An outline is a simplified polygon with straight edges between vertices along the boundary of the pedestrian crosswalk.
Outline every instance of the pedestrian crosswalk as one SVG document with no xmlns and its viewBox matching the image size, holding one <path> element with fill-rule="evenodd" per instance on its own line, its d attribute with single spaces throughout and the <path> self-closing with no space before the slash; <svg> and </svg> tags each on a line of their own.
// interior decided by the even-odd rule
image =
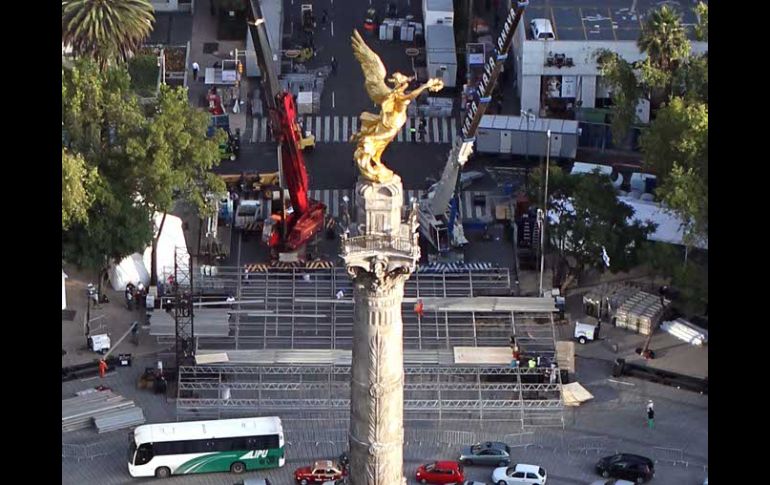
<svg viewBox="0 0 770 485">
<path fill-rule="evenodd" d="M 489 195 L 492 193 L 485 191 L 463 191 L 461 198 L 461 216 L 463 221 L 492 221 L 494 208 Z M 342 217 L 343 207 L 347 206 L 351 216 L 355 217 L 354 210 L 354 191 L 349 189 L 324 189 L 322 190 L 309 190 L 308 194 L 311 199 L 321 202 L 327 206 L 327 215 L 337 218 Z M 424 195 L 425 190 L 404 190 L 404 207 L 408 208 L 412 199 L 418 200 Z M 484 204 L 476 203 L 480 200 L 485 200 Z M 349 199 L 345 203 L 345 197 Z"/>
<path fill-rule="evenodd" d="M 315 137 L 316 143 L 348 143 L 352 134 L 358 130 L 358 124 L 359 120 L 357 116 L 341 116 L 337 115 L 315 116 L 300 116 L 301 127 L 303 131 L 310 131 Z M 393 142 L 428 143 L 452 143 L 458 135 L 458 123 L 456 118 L 439 117 L 425 118 L 426 123 L 424 137 L 419 132 L 419 118 L 409 117 Z M 265 117 L 258 117 L 253 119 L 252 131 L 250 139 L 251 143 L 263 143 L 273 140 L 269 131 L 269 120 Z M 411 131 L 413 127 L 415 131 L 413 135 Z"/>
</svg>

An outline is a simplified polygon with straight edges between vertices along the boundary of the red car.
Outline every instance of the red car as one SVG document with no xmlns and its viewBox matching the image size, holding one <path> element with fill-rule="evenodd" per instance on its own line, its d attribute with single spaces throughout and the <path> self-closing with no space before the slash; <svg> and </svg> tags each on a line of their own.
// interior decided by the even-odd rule
<svg viewBox="0 0 770 485">
<path fill-rule="evenodd" d="M 434 484 L 452 484 L 464 481 L 463 467 L 459 462 L 453 461 L 437 461 L 426 465 L 422 465 L 417 469 L 416 476 L 417 481 L 423 484 L 429 483 Z"/>
<path fill-rule="evenodd" d="M 301 485 L 316 484 L 321 484 L 325 482 L 342 478 L 345 474 L 341 467 L 336 462 L 329 460 L 319 460 L 314 462 L 312 466 L 301 467 L 295 470 L 294 475 L 295 480 Z"/>
</svg>

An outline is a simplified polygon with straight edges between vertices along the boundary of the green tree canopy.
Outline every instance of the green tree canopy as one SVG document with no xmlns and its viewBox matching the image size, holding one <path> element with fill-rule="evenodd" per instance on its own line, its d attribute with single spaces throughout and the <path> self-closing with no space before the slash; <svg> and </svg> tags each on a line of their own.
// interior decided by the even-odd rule
<svg viewBox="0 0 770 485">
<path fill-rule="evenodd" d="M 705 103 L 695 102 L 689 102 L 681 98 L 673 98 L 667 105 L 660 109 L 655 120 L 651 123 L 650 127 L 642 136 L 640 141 L 642 150 L 645 156 L 645 165 L 656 173 L 661 183 L 665 183 L 675 164 L 687 169 L 692 169 L 704 179 L 704 183 L 708 184 L 708 107 Z"/>
<path fill-rule="evenodd" d="M 699 2 L 695 9 L 695 12 L 698 20 L 695 26 L 695 30 L 696 38 L 700 41 L 708 42 L 708 4 L 703 2 Z"/>
<path fill-rule="evenodd" d="M 605 266 L 601 250 L 605 249 L 611 261 L 609 270 L 613 272 L 626 271 L 639 264 L 639 251 L 649 234 L 655 228 L 653 224 L 630 221 L 634 212 L 631 207 L 619 201 L 614 188 L 608 176 L 596 172 L 588 174 L 566 175 L 556 166 L 549 171 L 549 211 L 558 218 L 558 223 L 550 222 L 547 231 L 551 245 L 559 252 L 561 262 L 574 277 L 589 268 L 603 270 Z M 534 171 L 532 186 L 537 186 L 541 177 L 540 171 Z"/>
<path fill-rule="evenodd" d="M 153 8 L 148 0 L 62 0 L 62 44 L 72 46 L 74 55 L 89 57 L 95 60 L 100 67 L 127 60 L 150 34 L 155 20 Z"/>
<path fill-rule="evenodd" d="M 73 154 L 62 147 L 62 229 L 66 229 L 76 223 L 88 223 L 88 210 L 93 202 L 95 186 L 98 182 L 98 174 L 95 168 L 88 165 L 80 154 Z"/>
<path fill-rule="evenodd" d="M 643 24 L 642 32 L 637 42 L 640 51 L 645 54 L 654 68 L 664 71 L 674 71 L 680 61 L 687 57 L 690 52 L 690 43 L 686 36 L 686 33 L 679 14 L 667 5 L 663 5 L 660 9 L 650 11 Z"/>
<path fill-rule="evenodd" d="M 209 212 L 206 194 L 224 189 L 221 180 L 208 171 L 219 162 L 218 146 L 226 137 L 220 129 L 213 137 L 207 137 L 208 114 L 190 106 L 185 89 L 163 87 L 156 106 L 152 107 L 148 117 L 130 88 L 130 80 L 125 67 L 109 67 L 102 72 L 89 59 L 79 59 L 72 68 L 63 70 L 62 85 L 63 148 L 73 156 L 82 158 L 86 171 L 98 174 L 98 182 L 92 187 L 93 193 L 83 195 L 92 201 L 85 217 L 80 217 L 63 234 L 64 258 L 79 265 L 101 270 L 111 259 L 119 259 L 133 252 L 143 250 L 153 239 L 152 215 L 156 211 L 165 213 L 171 210 L 176 200 L 185 199 L 202 212 Z"/>
<path fill-rule="evenodd" d="M 626 61 L 616 53 L 607 49 L 601 49 L 595 54 L 601 75 L 611 90 L 613 103 L 612 108 L 612 122 L 611 127 L 613 139 L 618 140 L 625 139 L 630 127 L 637 122 L 636 105 L 644 93 L 631 64 Z"/>
</svg>

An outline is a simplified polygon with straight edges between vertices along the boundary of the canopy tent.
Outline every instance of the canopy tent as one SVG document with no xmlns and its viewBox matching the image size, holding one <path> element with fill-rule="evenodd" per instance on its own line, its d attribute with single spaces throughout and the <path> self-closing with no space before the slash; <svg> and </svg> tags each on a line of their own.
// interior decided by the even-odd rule
<svg viewBox="0 0 770 485">
<path fill-rule="evenodd" d="M 679 217 L 671 212 L 664 206 L 656 202 L 639 200 L 632 197 L 618 196 L 618 200 L 631 207 L 635 211 L 628 222 L 637 221 L 643 222 L 650 221 L 656 224 L 656 229 L 646 238 L 651 241 L 662 242 L 671 244 L 684 245 L 683 239 L 684 233 L 682 225 L 683 223 Z M 550 221 L 555 224 L 559 224 L 559 214 L 553 210 L 549 210 L 549 217 Z M 573 208 L 570 200 L 563 200 L 565 211 L 571 212 Z M 702 249 L 708 249 L 708 241 L 704 241 L 694 245 Z"/>
<path fill-rule="evenodd" d="M 175 257 L 175 251 L 182 251 L 187 254 L 187 247 L 182 226 L 182 221 L 179 217 L 168 214 L 166 218 L 156 251 L 158 280 L 163 281 L 173 272 Z M 108 274 L 112 287 L 116 291 L 124 290 L 128 283 L 141 284 L 149 286 L 150 280 L 152 249 L 151 244 L 141 253 L 135 253 L 123 259 L 117 264 L 112 264 L 108 270 Z M 163 217 L 163 213 L 155 213 L 154 220 L 156 233 L 159 228 Z"/>
</svg>

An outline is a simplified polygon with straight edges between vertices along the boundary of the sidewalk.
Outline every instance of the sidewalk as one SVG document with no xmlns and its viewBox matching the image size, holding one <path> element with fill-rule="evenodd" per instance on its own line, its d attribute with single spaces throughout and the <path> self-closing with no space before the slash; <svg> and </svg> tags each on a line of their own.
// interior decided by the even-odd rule
<svg viewBox="0 0 770 485">
<path fill-rule="evenodd" d="M 67 309 L 76 311 L 73 321 L 62 321 L 62 349 L 67 352 L 62 358 L 62 367 L 92 362 L 102 357 L 100 355 L 87 349 L 87 343 L 85 333 L 85 325 L 87 310 L 86 288 L 88 283 L 97 284 L 97 276 L 91 272 L 78 270 L 70 265 L 65 265 L 64 271 L 69 277 L 66 281 Z M 91 306 L 91 334 L 108 334 L 114 347 L 119 338 L 128 330 L 134 321 L 142 322 L 143 316 L 138 309 L 132 312 L 126 309 L 123 291 L 114 291 L 108 282 L 102 285 L 102 292 L 108 296 L 109 303 Z M 130 353 L 136 356 L 153 354 L 165 349 L 156 343 L 156 339 L 149 336 L 147 327 L 140 326 L 138 346 L 133 344 L 130 335 L 110 353 L 116 356 L 120 353 Z"/>
<path fill-rule="evenodd" d="M 197 80 L 193 81 L 190 71 L 188 88 L 190 104 L 197 107 L 207 108 L 206 95 L 211 86 L 205 84 L 205 71 L 207 67 L 212 67 L 216 62 L 220 62 L 225 59 L 231 59 L 230 52 L 236 49 L 245 50 L 246 43 L 244 34 L 244 39 L 239 41 L 221 41 L 217 39 L 217 27 L 216 16 L 212 16 L 210 12 L 210 4 L 215 0 L 199 0 L 196 4 L 192 22 L 192 34 L 189 57 L 191 64 L 185 67 L 191 71 L 193 61 L 201 65 Z M 232 113 L 232 104 L 224 107 L 229 115 L 231 132 L 235 133 L 236 128 L 241 130 L 242 143 L 248 141 L 245 137 L 250 136 L 251 130 L 247 125 L 246 103 L 240 105 L 239 114 Z M 245 78 L 240 90 L 241 100 L 246 101 L 248 82 Z M 217 43 L 217 49 L 212 53 L 204 53 L 204 44 Z"/>
</svg>

